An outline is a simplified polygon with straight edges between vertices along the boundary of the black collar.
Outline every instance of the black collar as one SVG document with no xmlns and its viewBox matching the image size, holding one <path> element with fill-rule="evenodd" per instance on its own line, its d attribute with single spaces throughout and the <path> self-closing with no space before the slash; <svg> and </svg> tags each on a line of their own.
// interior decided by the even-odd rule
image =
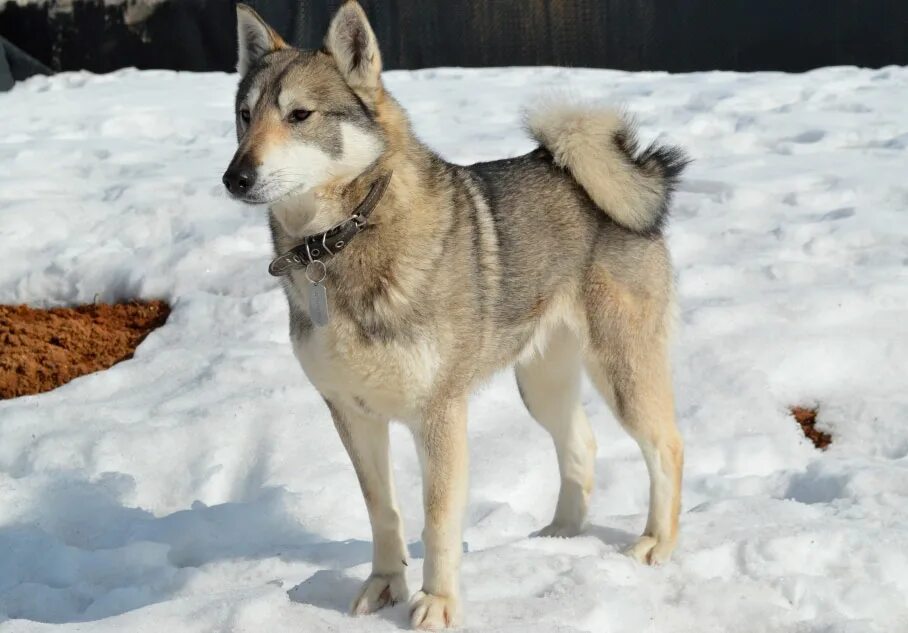
<svg viewBox="0 0 908 633">
<path fill-rule="evenodd" d="M 364 229 L 369 216 L 383 196 L 391 179 L 390 172 L 375 180 L 368 193 L 349 218 L 324 232 L 306 237 L 303 243 L 273 259 L 269 266 L 269 273 L 274 276 L 284 276 L 293 270 L 306 268 L 310 263 L 317 261 L 324 262 L 347 246 L 354 236 Z"/>
</svg>

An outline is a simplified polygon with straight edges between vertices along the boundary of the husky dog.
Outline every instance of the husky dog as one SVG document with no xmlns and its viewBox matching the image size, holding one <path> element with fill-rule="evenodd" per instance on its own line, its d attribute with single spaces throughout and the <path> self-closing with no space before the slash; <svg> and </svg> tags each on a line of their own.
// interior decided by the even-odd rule
<svg viewBox="0 0 908 633">
<path fill-rule="evenodd" d="M 683 449 L 675 423 L 667 346 L 673 303 L 672 269 L 662 233 L 672 191 L 687 160 L 677 148 L 639 147 L 632 128 L 620 114 L 598 107 L 551 103 L 527 112 L 526 127 L 540 146 L 526 155 L 467 166 L 448 164 L 415 138 L 404 110 L 382 86 L 380 51 L 363 9 L 349 0 L 335 14 L 321 50 L 303 51 L 290 47 L 252 9 L 238 4 L 239 86 L 236 102 L 237 150 L 222 180 L 232 196 L 247 203 L 268 205 L 275 249 L 271 272 L 281 276 L 289 304 L 291 342 L 306 375 L 322 395 L 357 474 L 371 522 L 374 548 L 372 572 L 351 604 L 353 614 L 364 614 L 409 598 L 411 625 L 422 630 L 454 626 L 462 620 L 459 581 L 462 523 L 468 488 L 467 401 L 472 390 L 496 371 L 514 364 L 520 393 L 531 415 L 552 434 L 562 478 L 554 518 L 538 535 L 570 537 L 582 530 L 594 481 L 595 441 L 578 396 L 584 367 L 620 422 L 639 444 L 650 475 L 650 506 L 644 533 L 628 552 L 637 560 L 655 565 L 667 560 L 677 540 Z M 422 589 L 409 597 L 405 576 L 407 554 L 389 466 L 389 423 L 392 419 L 404 423 L 413 433 L 423 472 L 425 562 Z"/>
</svg>

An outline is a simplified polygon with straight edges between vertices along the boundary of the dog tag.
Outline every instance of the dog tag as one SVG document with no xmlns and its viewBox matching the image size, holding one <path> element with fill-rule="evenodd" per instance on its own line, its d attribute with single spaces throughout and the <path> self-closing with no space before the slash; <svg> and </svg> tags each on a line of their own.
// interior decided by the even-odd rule
<svg viewBox="0 0 908 633">
<path fill-rule="evenodd" d="M 327 275 L 327 271 L 324 263 L 317 260 L 309 263 L 305 272 L 307 280 L 310 282 L 309 297 L 309 316 L 311 320 L 316 326 L 321 327 L 326 326 L 329 320 L 327 296 L 326 288 L 323 283 Z M 321 270 L 317 270 L 320 266 Z"/>
<path fill-rule="evenodd" d="M 326 326 L 329 320 L 328 309 L 327 294 L 325 286 L 321 283 L 315 283 L 310 286 L 309 299 L 309 314 L 310 318 L 315 325 L 321 327 Z"/>
</svg>

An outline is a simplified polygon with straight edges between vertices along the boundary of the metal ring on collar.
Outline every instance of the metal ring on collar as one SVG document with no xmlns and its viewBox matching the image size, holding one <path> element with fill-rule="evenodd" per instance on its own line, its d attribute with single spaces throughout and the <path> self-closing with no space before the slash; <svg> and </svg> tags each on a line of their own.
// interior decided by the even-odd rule
<svg viewBox="0 0 908 633">
<path fill-rule="evenodd" d="M 319 260 L 312 260 L 307 266 L 305 270 L 305 276 L 310 283 L 317 284 L 321 283 L 327 277 L 327 269 L 325 263 Z M 321 266 L 321 276 L 316 279 L 313 278 L 313 273 L 317 266 Z"/>
</svg>

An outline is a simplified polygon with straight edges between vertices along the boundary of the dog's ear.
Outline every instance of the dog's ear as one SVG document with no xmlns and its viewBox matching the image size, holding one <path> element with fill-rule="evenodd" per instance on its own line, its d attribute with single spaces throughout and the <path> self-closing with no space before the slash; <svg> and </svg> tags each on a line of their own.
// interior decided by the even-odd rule
<svg viewBox="0 0 908 633">
<path fill-rule="evenodd" d="M 272 29 L 265 22 L 252 8 L 247 5 L 239 3 L 236 5 L 237 17 L 238 49 L 238 57 L 237 70 L 242 78 L 254 64 L 265 55 L 271 52 L 288 47 L 282 38 Z"/>
<path fill-rule="evenodd" d="M 347 0 L 340 8 L 332 20 L 325 41 L 325 48 L 333 57 L 348 84 L 358 93 L 366 93 L 360 96 L 370 96 L 373 91 L 381 86 L 380 75 L 382 68 L 381 56 L 375 35 L 361 6 L 354 0 Z"/>
</svg>

